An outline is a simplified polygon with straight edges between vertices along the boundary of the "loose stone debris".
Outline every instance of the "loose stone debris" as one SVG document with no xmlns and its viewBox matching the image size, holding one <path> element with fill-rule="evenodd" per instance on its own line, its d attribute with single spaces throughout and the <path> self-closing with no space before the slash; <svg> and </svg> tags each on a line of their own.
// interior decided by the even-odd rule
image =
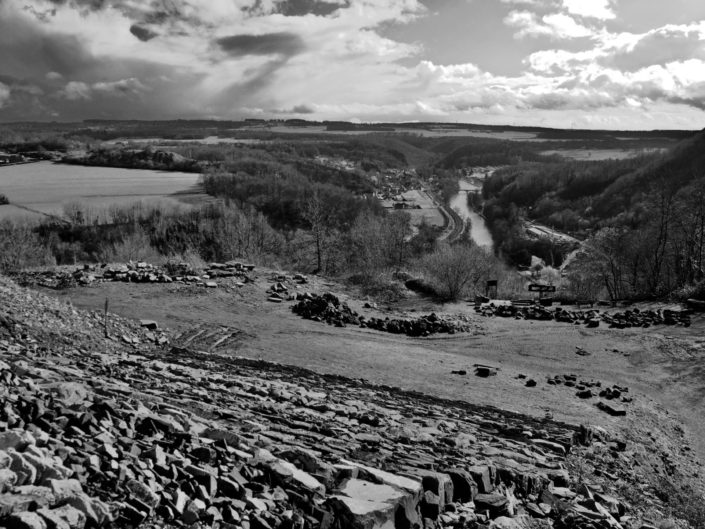
<svg viewBox="0 0 705 529">
<path fill-rule="evenodd" d="M 40 286 L 55 289 L 61 289 L 89 285 L 99 282 L 167 283 L 177 282 L 195 284 L 211 288 L 217 288 L 217 283 L 212 279 L 235 277 L 244 282 L 250 281 L 248 274 L 254 270 L 254 265 L 246 264 L 234 261 L 224 263 L 212 263 L 203 270 L 197 270 L 185 263 L 170 263 L 162 267 L 144 262 L 131 262 L 120 265 L 86 265 L 73 270 L 57 269 L 21 272 L 12 277 L 22 286 Z"/>
<path fill-rule="evenodd" d="M 490 317 L 495 316 L 499 317 L 543 321 L 555 321 L 573 324 L 583 324 L 591 328 L 598 327 L 602 322 L 610 328 L 621 329 L 637 327 L 642 328 L 647 328 L 654 325 L 674 325 L 686 327 L 690 327 L 692 310 L 687 309 L 678 311 L 666 309 L 650 310 L 642 310 L 635 308 L 621 312 L 603 312 L 597 309 L 593 309 L 585 311 L 569 311 L 561 307 L 550 309 L 537 304 L 526 306 L 508 303 L 504 304 L 498 304 L 487 302 L 475 307 L 475 311 L 484 316 Z"/>
<path fill-rule="evenodd" d="M 616 476 L 636 488 L 635 457 L 626 442 L 612 439 L 604 430 L 543 420 L 463 402 L 453 402 L 337 376 L 326 376 L 293 367 L 157 345 L 147 337 L 154 322 L 132 322 L 116 317 L 112 323 L 113 336 L 105 338 L 97 314 L 79 312 L 64 303 L 21 289 L 0 277 L 0 526 L 24 529 L 73 529 L 105 527 L 176 527 L 264 529 L 501 528 L 544 527 L 588 529 L 640 527 L 627 502 L 619 499 L 612 477 Z M 592 450 L 589 462 L 604 461 L 602 476 L 570 473 L 568 459 L 572 450 Z"/>
<path fill-rule="evenodd" d="M 434 313 L 413 319 L 367 318 L 354 311 L 345 303 L 341 303 L 337 297 L 329 292 L 321 295 L 306 293 L 297 295 L 296 299 L 300 301 L 292 307 L 292 311 L 306 319 L 326 323 L 340 327 L 352 325 L 395 334 L 404 334 L 415 337 L 428 336 L 438 333 L 454 334 L 458 332 L 469 332 L 471 327 L 459 321 L 440 318 Z"/>
</svg>

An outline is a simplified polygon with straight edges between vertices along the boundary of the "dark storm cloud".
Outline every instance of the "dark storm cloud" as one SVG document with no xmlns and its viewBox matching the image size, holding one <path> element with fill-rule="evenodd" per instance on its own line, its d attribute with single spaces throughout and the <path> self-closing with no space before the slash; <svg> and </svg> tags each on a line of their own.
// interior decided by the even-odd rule
<svg viewBox="0 0 705 529">
<path fill-rule="evenodd" d="M 262 56 L 271 55 L 278 55 L 286 57 L 292 57 L 303 51 L 305 47 L 303 40 L 296 34 L 285 32 L 279 32 L 260 35 L 235 35 L 221 38 L 216 41 L 220 48 L 224 51 L 233 56 L 238 57 L 250 55 L 258 55 Z"/>
<path fill-rule="evenodd" d="M 133 24 L 130 28 L 130 32 L 137 38 L 142 42 L 146 42 L 158 36 L 158 33 L 137 24 Z"/>
<path fill-rule="evenodd" d="M 27 78 L 40 71 L 42 76 L 48 72 L 57 72 L 65 76 L 70 76 L 95 61 L 81 42 L 74 36 L 52 34 L 44 32 L 19 20 L 6 20 L 0 19 L 0 65 L 2 65 L 2 73 L 19 78 Z"/>
<path fill-rule="evenodd" d="M 260 65 L 245 72 L 245 80 L 230 86 L 222 93 L 217 104 L 227 105 L 231 101 L 239 101 L 264 89 L 272 83 L 276 73 L 293 57 L 305 50 L 304 40 L 296 34 L 283 32 L 259 35 L 235 35 L 218 39 L 216 42 L 223 51 L 234 57 L 255 56 L 270 56 L 271 59 Z"/>
<path fill-rule="evenodd" d="M 48 0 L 53 4 L 60 6 L 68 5 L 77 9 L 88 12 L 93 11 L 97 11 L 105 8 L 110 4 L 109 0 Z"/>
<path fill-rule="evenodd" d="M 315 110 L 309 106 L 304 104 L 300 104 L 302 105 L 297 105 L 292 108 L 291 113 L 300 114 L 312 114 L 316 111 Z"/>
<path fill-rule="evenodd" d="M 32 119 L 41 120 L 70 120 L 94 117 L 110 118 L 135 117 L 143 118 L 195 116 L 203 114 L 199 108 L 192 108 L 193 97 L 184 101 L 185 95 L 201 80 L 198 76 L 185 72 L 174 72 L 172 67 L 136 57 L 128 59 L 122 58 L 114 60 L 109 57 L 93 55 L 78 37 L 53 33 L 47 24 L 22 16 L 0 16 L 0 104 L 0 122 Z"/>
<path fill-rule="evenodd" d="M 350 6 L 350 1 L 340 2 L 329 2 L 314 0 L 286 0 L 277 4 L 277 12 L 285 16 L 303 16 L 308 14 L 312 14 L 318 16 L 326 16 L 331 14 L 341 8 L 345 8 Z"/>
</svg>

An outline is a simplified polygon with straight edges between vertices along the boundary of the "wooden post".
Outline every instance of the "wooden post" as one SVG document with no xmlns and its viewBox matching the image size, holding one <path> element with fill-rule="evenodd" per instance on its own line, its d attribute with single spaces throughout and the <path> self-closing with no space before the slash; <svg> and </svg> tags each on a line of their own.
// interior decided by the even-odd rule
<svg viewBox="0 0 705 529">
<path fill-rule="evenodd" d="M 108 300 L 107 296 L 105 300 L 104 311 L 104 330 L 105 338 L 109 338 L 108 323 L 109 298 Z"/>
</svg>

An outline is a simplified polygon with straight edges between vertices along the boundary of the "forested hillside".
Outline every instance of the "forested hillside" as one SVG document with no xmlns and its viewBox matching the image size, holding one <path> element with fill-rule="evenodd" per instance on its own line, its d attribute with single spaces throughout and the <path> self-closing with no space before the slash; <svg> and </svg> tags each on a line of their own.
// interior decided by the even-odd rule
<svg viewBox="0 0 705 529">
<path fill-rule="evenodd" d="M 605 287 L 612 297 L 659 296 L 678 291 L 685 295 L 692 294 L 705 276 L 703 265 L 705 252 L 705 131 L 684 140 L 667 152 L 650 154 L 631 159 L 594 162 L 526 163 L 498 171 L 484 184 L 485 214 L 500 251 L 516 262 L 526 256 L 521 252 L 526 244 L 523 222 L 528 219 L 574 235 L 588 241 L 583 245 L 582 276 L 597 275 L 598 283 Z"/>
</svg>

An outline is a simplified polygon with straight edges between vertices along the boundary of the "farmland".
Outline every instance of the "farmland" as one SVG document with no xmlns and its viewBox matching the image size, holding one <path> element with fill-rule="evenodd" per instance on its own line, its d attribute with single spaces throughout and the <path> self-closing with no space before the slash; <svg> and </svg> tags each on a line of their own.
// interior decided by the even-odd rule
<svg viewBox="0 0 705 529">
<path fill-rule="evenodd" d="M 191 173 L 164 172 L 103 167 L 86 167 L 39 162 L 0 168 L 0 189 L 14 204 L 0 207 L 0 218 L 16 217 L 20 215 L 62 214 L 64 205 L 73 202 L 80 202 L 94 206 L 106 206 L 110 204 L 126 204 L 142 200 L 175 204 L 185 201 L 197 202 L 207 198 L 200 190 L 198 183 L 199 175 Z"/>
</svg>

